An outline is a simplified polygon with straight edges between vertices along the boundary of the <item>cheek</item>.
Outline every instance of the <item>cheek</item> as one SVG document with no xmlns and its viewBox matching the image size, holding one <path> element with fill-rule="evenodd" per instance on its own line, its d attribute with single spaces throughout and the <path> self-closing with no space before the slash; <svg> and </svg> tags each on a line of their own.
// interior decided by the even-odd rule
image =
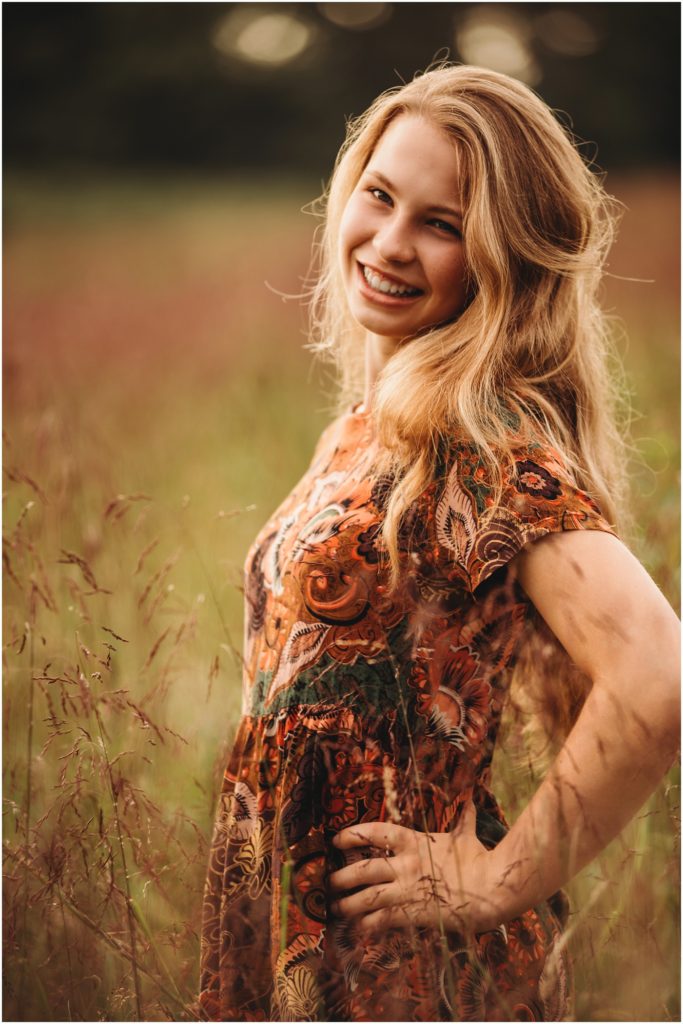
<svg viewBox="0 0 683 1024">
<path fill-rule="evenodd" d="M 455 259 L 441 262 L 434 269 L 434 278 L 436 285 L 436 289 L 444 305 L 460 305 L 464 299 L 466 288 L 465 284 L 466 268 L 463 254 L 459 253 Z"/>
<path fill-rule="evenodd" d="M 342 258 L 348 250 L 349 246 L 349 240 L 352 234 L 352 228 L 353 222 L 352 211 L 348 203 L 344 210 L 339 227 L 338 244 L 339 254 Z"/>
<path fill-rule="evenodd" d="M 352 195 L 346 206 L 340 222 L 339 233 L 339 253 L 342 258 L 347 257 L 353 249 L 361 243 L 365 233 L 363 228 L 364 220 L 359 204 Z"/>
</svg>

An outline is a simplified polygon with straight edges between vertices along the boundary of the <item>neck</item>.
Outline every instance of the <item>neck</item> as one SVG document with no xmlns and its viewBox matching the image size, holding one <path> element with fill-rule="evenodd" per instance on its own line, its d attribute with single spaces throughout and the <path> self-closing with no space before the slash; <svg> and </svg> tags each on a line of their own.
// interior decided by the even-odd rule
<svg viewBox="0 0 683 1024">
<path fill-rule="evenodd" d="M 377 379 L 391 357 L 399 349 L 399 342 L 395 339 L 374 334 L 368 332 L 366 336 L 365 357 L 365 386 L 363 404 L 367 411 L 372 407 L 375 387 Z"/>
</svg>

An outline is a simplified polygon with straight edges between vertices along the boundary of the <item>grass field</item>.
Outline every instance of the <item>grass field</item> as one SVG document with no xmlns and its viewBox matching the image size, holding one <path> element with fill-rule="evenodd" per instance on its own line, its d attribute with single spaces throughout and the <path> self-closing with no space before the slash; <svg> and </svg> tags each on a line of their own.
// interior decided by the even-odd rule
<svg viewBox="0 0 683 1024">
<path fill-rule="evenodd" d="M 194 1019 L 202 880 L 217 790 L 239 709 L 243 559 L 253 535 L 301 474 L 333 403 L 332 383 L 303 350 L 305 317 L 293 295 L 301 291 L 315 221 L 299 211 L 315 191 L 299 186 L 166 180 L 57 185 L 11 177 L 5 182 L 4 507 L 4 1020 Z M 627 207 L 605 300 L 621 322 L 622 348 L 633 398 L 635 550 L 675 605 L 679 586 L 679 403 L 677 182 L 655 173 L 610 184 Z M 678 776 L 673 771 L 635 822 L 571 887 L 578 1020 L 674 1020 L 679 1017 Z M 499 766 L 501 798 L 514 817 L 531 783 Z"/>
</svg>

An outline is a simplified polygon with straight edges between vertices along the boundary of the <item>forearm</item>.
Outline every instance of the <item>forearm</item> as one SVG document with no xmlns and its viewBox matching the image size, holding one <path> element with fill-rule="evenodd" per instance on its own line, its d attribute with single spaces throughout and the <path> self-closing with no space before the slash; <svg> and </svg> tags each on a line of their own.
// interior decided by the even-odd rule
<svg viewBox="0 0 683 1024">
<path fill-rule="evenodd" d="M 490 930 L 544 901 L 586 864 L 627 824 L 666 772 L 678 749 L 680 702 L 680 627 L 676 616 L 638 562 L 616 539 L 604 534 L 569 531 L 532 544 L 517 564 L 519 582 L 574 663 L 594 681 L 591 693 L 562 750 L 532 800 L 505 838 L 491 851 L 477 839 L 475 805 L 467 802 L 456 825 L 451 832 L 429 834 L 384 821 L 344 828 L 335 841 L 341 850 L 370 845 L 384 855 L 344 867 L 330 876 L 331 891 L 340 894 L 331 909 L 342 917 L 359 917 L 367 930 L 413 924 L 477 933 Z"/>
<path fill-rule="evenodd" d="M 624 683 L 625 694 L 620 694 L 619 687 L 594 687 L 575 726 L 540 787 L 507 836 L 490 855 L 489 864 L 492 899 L 491 913 L 501 921 L 510 919 L 551 895 L 591 860 L 621 831 L 654 789 L 675 757 L 678 739 L 676 701 L 656 702 L 650 694 L 651 708 L 629 703 L 628 695 L 634 684 Z"/>
</svg>

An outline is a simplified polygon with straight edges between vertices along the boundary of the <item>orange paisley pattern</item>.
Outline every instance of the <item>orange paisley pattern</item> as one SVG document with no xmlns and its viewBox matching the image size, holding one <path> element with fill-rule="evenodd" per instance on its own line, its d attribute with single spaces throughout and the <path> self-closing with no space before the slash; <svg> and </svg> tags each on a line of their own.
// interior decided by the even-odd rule
<svg viewBox="0 0 683 1024">
<path fill-rule="evenodd" d="M 351 411 L 325 430 L 307 473 L 258 536 L 246 560 L 243 714 L 224 776 L 206 880 L 201 951 L 201 1011 L 206 1020 L 335 1020 L 339 1021 L 558 1020 L 566 1018 L 571 991 L 568 962 L 558 940 L 567 906 L 561 893 L 501 928 L 464 943 L 454 934 L 444 946 L 438 933 L 427 928 L 396 930 L 370 938 L 359 936 L 354 922 L 333 918 L 326 891 L 326 876 L 345 862 L 330 840 L 343 826 L 390 818 L 416 830 L 447 831 L 456 825 L 463 803 L 474 797 L 480 841 L 492 847 L 506 834 L 505 818 L 489 788 L 491 759 L 516 648 L 532 608 L 508 571 L 509 560 L 526 544 L 551 532 L 573 529 L 611 530 L 588 495 L 574 486 L 557 453 L 533 444 L 523 446 L 507 475 L 503 501 L 494 507 L 490 483 L 474 446 L 454 441 L 433 483 L 407 513 L 400 532 L 401 588 L 390 594 L 380 534 L 389 481 L 377 471 L 379 451 L 368 416 Z"/>
</svg>

